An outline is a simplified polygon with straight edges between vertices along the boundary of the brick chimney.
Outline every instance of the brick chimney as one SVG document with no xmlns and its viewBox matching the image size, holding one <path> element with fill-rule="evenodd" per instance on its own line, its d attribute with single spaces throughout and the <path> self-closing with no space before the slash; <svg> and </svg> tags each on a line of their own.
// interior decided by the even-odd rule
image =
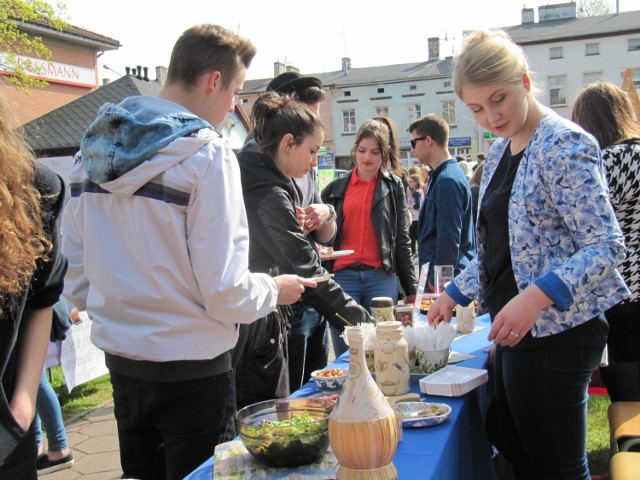
<svg viewBox="0 0 640 480">
<path fill-rule="evenodd" d="M 533 24 L 534 22 L 534 9 L 532 8 L 523 8 L 521 14 L 522 21 L 522 25 L 529 24 Z"/>
<path fill-rule="evenodd" d="M 428 40 L 428 61 L 435 60 L 440 60 L 440 51 L 439 49 L 440 45 L 440 41 L 439 37 L 429 37 Z"/>
<path fill-rule="evenodd" d="M 351 67 L 351 59 L 348 57 L 343 57 L 341 61 L 342 61 L 342 70 L 344 75 L 346 75 L 348 74 Z"/>
<path fill-rule="evenodd" d="M 165 85 L 167 76 L 168 71 L 167 67 L 161 66 L 157 66 L 155 67 L 156 73 L 156 79 L 155 81 L 161 85 Z"/>
<path fill-rule="evenodd" d="M 553 5 L 538 6 L 538 17 L 540 22 L 564 19 L 576 19 L 576 2 L 571 2 L 569 3 L 565 3 Z"/>
<path fill-rule="evenodd" d="M 281 74 L 287 72 L 285 63 L 279 61 L 275 61 L 277 62 L 274 62 L 274 78 Z"/>
</svg>

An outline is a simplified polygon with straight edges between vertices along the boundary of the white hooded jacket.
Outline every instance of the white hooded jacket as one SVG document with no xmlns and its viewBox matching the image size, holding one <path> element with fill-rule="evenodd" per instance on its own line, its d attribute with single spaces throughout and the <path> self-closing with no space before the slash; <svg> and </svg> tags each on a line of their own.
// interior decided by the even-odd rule
<svg viewBox="0 0 640 480">
<path fill-rule="evenodd" d="M 70 263 L 65 283 L 65 294 L 77 308 L 88 310 L 93 321 L 92 342 L 107 353 L 128 359 L 158 362 L 212 359 L 234 347 L 237 339 L 237 323 L 248 323 L 265 316 L 276 308 L 277 286 L 270 276 L 248 272 L 248 232 L 238 165 L 231 149 L 219 133 L 177 104 L 153 97 L 131 97 L 118 105 L 106 104 L 85 135 L 70 178 L 71 195 L 65 211 L 63 226 L 63 251 Z"/>
</svg>

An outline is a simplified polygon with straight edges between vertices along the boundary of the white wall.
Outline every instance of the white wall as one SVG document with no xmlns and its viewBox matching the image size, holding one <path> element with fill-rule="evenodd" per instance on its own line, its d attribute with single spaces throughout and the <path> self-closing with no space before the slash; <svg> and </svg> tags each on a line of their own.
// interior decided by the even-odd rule
<svg viewBox="0 0 640 480">
<path fill-rule="evenodd" d="M 356 109 L 356 130 L 366 119 L 376 116 L 376 106 L 387 106 L 389 110 L 389 117 L 394 121 L 401 150 L 409 150 L 411 136 L 408 130 L 410 124 L 408 104 L 419 103 L 421 107 L 421 116 L 432 112 L 442 117 L 442 100 L 456 100 L 456 125 L 450 127 L 450 137 L 472 137 L 472 151 L 478 151 L 477 142 L 478 134 L 471 116 L 463 103 L 458 100 L 450 85 L 452 78 L 436 78 L 438 79 L 420 80 L 408 79 L 402 82 L 345 87 L 335 87 L 332 93 L 332 108 L 335 149 L 336 157 L 349 155 L 355 139 L 355 134 L 343 134 L 343 109 Z M 371 100 L 372 97 L 392 97 L 383 99 Z M 352 92 L 349 97 L 344 96 L 345 91 Z M 378 88 L 384 88 L 384 93 L 378 93 Z M 345 100 L 358 100 L 355 102 L 340 102 Z M 416 86 L 415 91 L 409 88 L 414 85 Z M 447 87 L 444 82 L 450 82 Z M 409 96 L 416 94 L 424 95 Z"/>
<path fill-rule="evenodd" d="M 548 76 L 559 75 L 567 75 L 567 105 L 563 107 L 554 107 L 555 111 L 566 118 L 571 118 L 571 109 L 578 93 L 583 87 L 583 74 L 589 72 L 602 71 L 604 79 L 620 86 L 621 82 L 621 72 L 628 68 L 640 68 L 640 51 L 628 51 L 628 39 L 640 37 L 640 33 L 633 35 L 626 35 L 550 43 L 538 45 L 524 45 L 523 49 L 528 59 L 530 68 L 534 74 L 534 79 L 541 88 L 542 92 L 539 98 L 545 105 L 549 105 L 549 93 L 547 81 Z M 600 55 L 585 55 L 585 44 L 596 42 L 600 44 Z M 550 59 L 550 47 L 563 46 L 563 59 Z"/>
</svg>

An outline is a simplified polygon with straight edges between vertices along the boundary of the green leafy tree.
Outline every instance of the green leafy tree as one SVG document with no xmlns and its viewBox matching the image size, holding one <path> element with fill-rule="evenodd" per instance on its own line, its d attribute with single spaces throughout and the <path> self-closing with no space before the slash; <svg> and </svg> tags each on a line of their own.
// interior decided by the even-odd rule
<svg viewBox="0 0 640 480">
<path fill-rule="evenodd" d="M 31 77 L 42 73 L 42 67 L 35 65 L 29 60 L 23 57 L 31 57 L 48 60 L 52 57 L 50 50 L 44 45 L 42 38 L 26 27 L 33 25 L 43 26 L 62 31 L 67 24 L 62 18 L 62 14 L 66 11 L 66 6 L 62 3 L 51 4 L 41 0 L 0 0 L 0 70 L 5 71 L 4 80 L 10 82 L 23 92 L 28 93 L 30 87 L 39 86 L 45 86 L 47 82 Z"/>
<path fill-rule="evenodd" d="M 605 15 L 612 13 L 612 9 L 609 0 L 579 0 L 577 3 L 577 17 L 587 17 Z"/>
</svg>

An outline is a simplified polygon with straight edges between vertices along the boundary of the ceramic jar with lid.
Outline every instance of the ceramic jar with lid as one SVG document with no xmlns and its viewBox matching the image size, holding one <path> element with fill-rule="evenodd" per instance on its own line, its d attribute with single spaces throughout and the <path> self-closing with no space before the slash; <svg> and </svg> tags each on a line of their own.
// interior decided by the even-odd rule
<svg viewBox="0 0 640 480">
<path fill-rule="evenodd" d="M 404 328 L 400 322 L 393 321 L 391 322 L 379 322 L 376 326 L 376 335 L 377 339 L 374 351 L 375 359 L 375 367 L 376 383 L 385 396 L 396 396 L 405 394 L 410 391 L 410 367 L 408 351 L 408 346 L 403 333 Z"/>
<path fill-rule="evenodd" d="M 393 321 L 395 320 L 394 305 L 392 298 L 388 297 L 375 297 L 371 299 L 370 307 L 371 311 L 371 316 L 374 318 L 376 322 Z"/>
</svg>

